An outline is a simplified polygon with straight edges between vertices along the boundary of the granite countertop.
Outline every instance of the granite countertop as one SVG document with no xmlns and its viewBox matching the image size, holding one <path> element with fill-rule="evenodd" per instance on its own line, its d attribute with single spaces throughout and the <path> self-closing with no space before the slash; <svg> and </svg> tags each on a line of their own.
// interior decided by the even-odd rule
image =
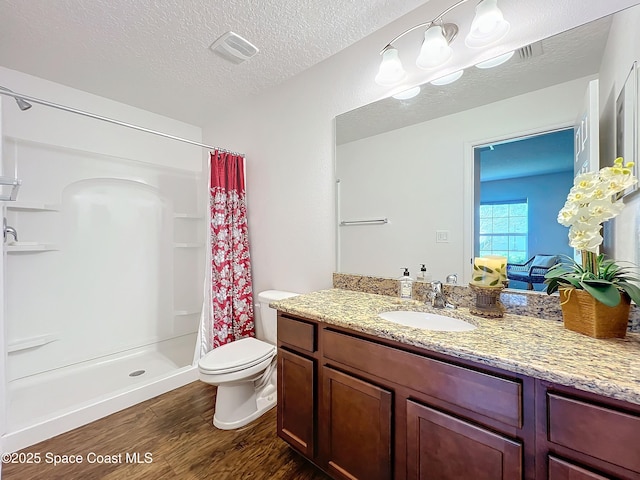
<svg viewBox="0 0 640 480">
<path fill-rule="evenodd" d="M 434 309 L 419 302 L 381 295 L 331 288 L 271 303 L 272 307 L 281 311 L 441 353 L 568 386 L 640 405 L 640 333 L 630 333 L 623 339 L 595 339 L 565 329 L 561 322 L 526 316 L 506 314 L 504 318 L 488 319 L 471 315 L 466 307 L 453 310 Z M 438 332 L 408 327 L 383 320 L 376 314 L 393 310 L 412 310 L 430 312 L 462 319 L 477 326 L 475 330 L 467 332 Z"/>
</svg>

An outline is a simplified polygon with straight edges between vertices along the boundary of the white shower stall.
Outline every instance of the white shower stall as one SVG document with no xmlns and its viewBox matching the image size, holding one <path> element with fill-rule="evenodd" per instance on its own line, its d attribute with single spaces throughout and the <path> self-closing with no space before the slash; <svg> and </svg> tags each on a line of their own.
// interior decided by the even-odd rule
<svg viewBox="0 0 640 480">
<path fill-rule="evenodd" d="M 3 97 L 0 102 L 2 139 L 0 175 L 22 181 L 16 201 L 0 202 L 6 222 L 18 232 L 17 242 L 11 236 L 3 244 L 2 273 L 2 353 L 4 361 L 2 451 L 14 451 L 197 379 L 194 354 L 202 304 L 206 232 L 206 151 L 201 148 L 35 104 L 28 111 L 20 111 L 11 97 Z M 199 128 L 17 72 L 0 67 L 0 84 L 19 92 L 198 141 L 202 133 Z"/>
</svg>

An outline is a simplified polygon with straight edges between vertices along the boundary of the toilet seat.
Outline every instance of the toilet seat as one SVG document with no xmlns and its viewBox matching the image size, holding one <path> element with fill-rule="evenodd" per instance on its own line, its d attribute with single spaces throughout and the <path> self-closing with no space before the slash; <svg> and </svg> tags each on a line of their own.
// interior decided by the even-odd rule
<svg viewBox="0 0 640 480">
<path fill-rule="evenodd" d="M 265 342 L 249 337 L 219 347 L 211 351 L 201 358 L 198 364 L 200 371 L 205 374 L 216 375 L 232 373 L 245 370 L 266 360 L 274 356 L 276 352 L 275 346 Z"/>
</svg>

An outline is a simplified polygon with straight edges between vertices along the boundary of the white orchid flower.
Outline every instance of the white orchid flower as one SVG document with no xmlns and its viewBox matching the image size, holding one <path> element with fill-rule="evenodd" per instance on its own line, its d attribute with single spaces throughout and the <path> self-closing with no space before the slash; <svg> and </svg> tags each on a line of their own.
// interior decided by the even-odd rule
<svg viewBox="0 0 640 480">
<path fill-rule="evenodd" d="M 632 174 L 633 162 L 624 163 L 623 158 L 617 158 L 612 166 L 603 168 L 599 171 L 580 174 L 574 180 L 574 184 L 569 193 L 565 204 L 559 212 L 557 221 L 564 226 L 570 227 L 569 235 L 570 245 L 577 249 L 597 252 L 597 248 L 603 240 L 600 232 L 602 223 L 615 217 L 620 214 L 624 206 L 621 201 L 614 198 L 639 181 Z"/>
<path fill-rule="evenodd" d="M 569 244 L 574 248 L 593 252 L 597 252 L 597 247 L 602 243 L 603 239 L 599 232 L 592 228 L 582 229 L 580 225 L 574 225 L 570 227 L 569 236 Z"/>
</svg>

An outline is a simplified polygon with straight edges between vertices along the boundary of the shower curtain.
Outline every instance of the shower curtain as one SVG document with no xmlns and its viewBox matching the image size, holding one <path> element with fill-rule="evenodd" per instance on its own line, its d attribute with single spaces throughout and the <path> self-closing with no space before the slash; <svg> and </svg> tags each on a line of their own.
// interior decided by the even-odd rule
<svg viewBox="0 0 640 480">
<path fill-rule="evenodd" d="M 244 337 L 255 336 L 249 246 L 247 228 L 244 164 L 244 157 L 217 150 L 210 155 L 209 210 L 209 246 L 207 254 L 208 276 L 205 287 L 205 303 L 202 314 L 199 336 L 200 340 L 200 356 L 217 347 Z"/>
</svg>

